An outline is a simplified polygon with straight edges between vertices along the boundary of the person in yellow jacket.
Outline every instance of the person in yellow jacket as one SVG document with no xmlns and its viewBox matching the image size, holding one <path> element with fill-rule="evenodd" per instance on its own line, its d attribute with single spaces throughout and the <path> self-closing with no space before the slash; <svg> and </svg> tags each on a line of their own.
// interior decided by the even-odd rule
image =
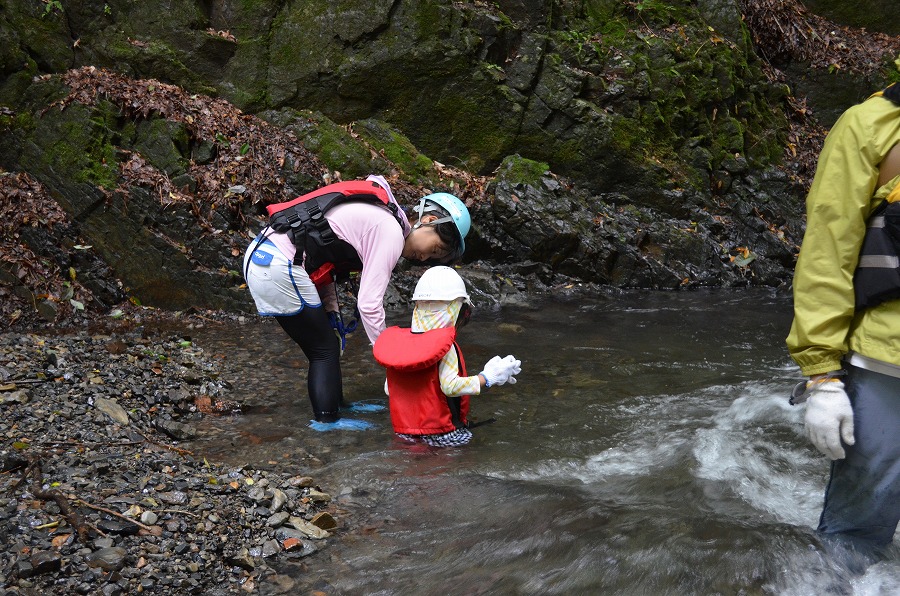
<svg viewBox="0 0 900 596">
<path fill-rule="evenodd" d="M 829 132 L 819 158 L 816 173 L 807 198 L 807 225 L 794 276 L 794 318 L 787 342 L 790 355 L 809 379 L 800 393 L 806 398 L 805 429 L 811 443 L 832 461 L 818 532 L 835 536 L 867 552 L 876 552 L 892 542 L 900 517 L 900 299 L 888 300 L 870 308 L 856 308 L 854 278 L 870 214 L 900 183 L 900 85 L 895 85 L 844 112 Z"/>
</svg>

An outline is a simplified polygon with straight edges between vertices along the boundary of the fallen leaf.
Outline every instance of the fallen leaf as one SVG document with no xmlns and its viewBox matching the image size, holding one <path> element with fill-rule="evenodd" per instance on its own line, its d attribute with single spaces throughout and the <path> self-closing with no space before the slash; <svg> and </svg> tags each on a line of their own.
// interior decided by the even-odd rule
<svg viewBox="0 0 900 596">
<path fill-rule="evenodd" d="M 56 548 L 60 548 L 68 543 L 72 539 L 73 535 L 71 534 L 62 534 L 53 537 L 51 541 L 52 545 Z"/>
</svg>

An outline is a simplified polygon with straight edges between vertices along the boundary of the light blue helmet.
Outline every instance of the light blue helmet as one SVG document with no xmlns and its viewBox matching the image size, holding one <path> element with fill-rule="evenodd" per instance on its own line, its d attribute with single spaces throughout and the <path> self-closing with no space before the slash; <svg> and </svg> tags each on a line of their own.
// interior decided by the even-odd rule
<svg viewBox="0 0 900 596">
<path fill-rule="evenodd" d="M 435 225 L 452 221 L 455 225 L 460 237 L 460 244 L 459 257 L 465 251 L 465 238 L 471 227 L 471 218 L 468 210 L 464 203 L 457 197 L 448 193 L 441 192 L 428 195 L 421 199 L 415 210 L 420 219 L 430 211 L 435 211 L 437 206 L 442 212 L 438 220 L 427 225 Z"/>
</svg>

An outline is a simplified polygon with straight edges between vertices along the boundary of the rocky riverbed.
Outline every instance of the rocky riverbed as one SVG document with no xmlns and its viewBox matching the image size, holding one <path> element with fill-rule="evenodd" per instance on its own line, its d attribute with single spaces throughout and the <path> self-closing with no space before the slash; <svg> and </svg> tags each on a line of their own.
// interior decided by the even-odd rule
<svg viewBox="0 0 900 596">
<path fill-rule="evenodd" d="M 289 593 L 296 584 L 292 578 L 274 573 L 268 563 L 275 559 L 298 560 L 298 569 L 313 561 L 346 524 L 333 500 L 304 470 L 270 466 L 228 468 L 178 445 L 194 435 L 193 423 L 202 416 L 233 415 L 241 406 L 229 400 L 229 384 L 215 359 L 185 336 L 137 327 L 62 335 L 0 333 L 0 584 L 3 594 L 165 594 Z"/>
</svg>

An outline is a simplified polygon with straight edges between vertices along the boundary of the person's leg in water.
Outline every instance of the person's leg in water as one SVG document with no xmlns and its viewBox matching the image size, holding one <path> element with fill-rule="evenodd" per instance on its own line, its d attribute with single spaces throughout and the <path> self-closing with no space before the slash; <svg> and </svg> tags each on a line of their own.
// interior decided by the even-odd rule
<svg viewBox="0 0 900 596">
<path fill-rule="evenodd" d="M 299 345 L 309 361 L 308 391 L 316 422 L 335 422 L 340 418 L 339 409 L 343 401 L 340 359 L 340 343 L 335 334 L 324 308 L 307 306 L 297 315 L 275 317 L 288 336 Z"/>
<path fill-rule="evenodd" d="M 880 552 L 891 543 L 900 518 L 900 416 L 900 379 L 848 365 L 847 390 L 854 409 L 855 445 L 845 446 L 846 458 L 832 462 L 831 475 L 826 491 L 824 507 L 821 515 L 818 531 L 868 558 L 877 558 Z"/>
</svg>

